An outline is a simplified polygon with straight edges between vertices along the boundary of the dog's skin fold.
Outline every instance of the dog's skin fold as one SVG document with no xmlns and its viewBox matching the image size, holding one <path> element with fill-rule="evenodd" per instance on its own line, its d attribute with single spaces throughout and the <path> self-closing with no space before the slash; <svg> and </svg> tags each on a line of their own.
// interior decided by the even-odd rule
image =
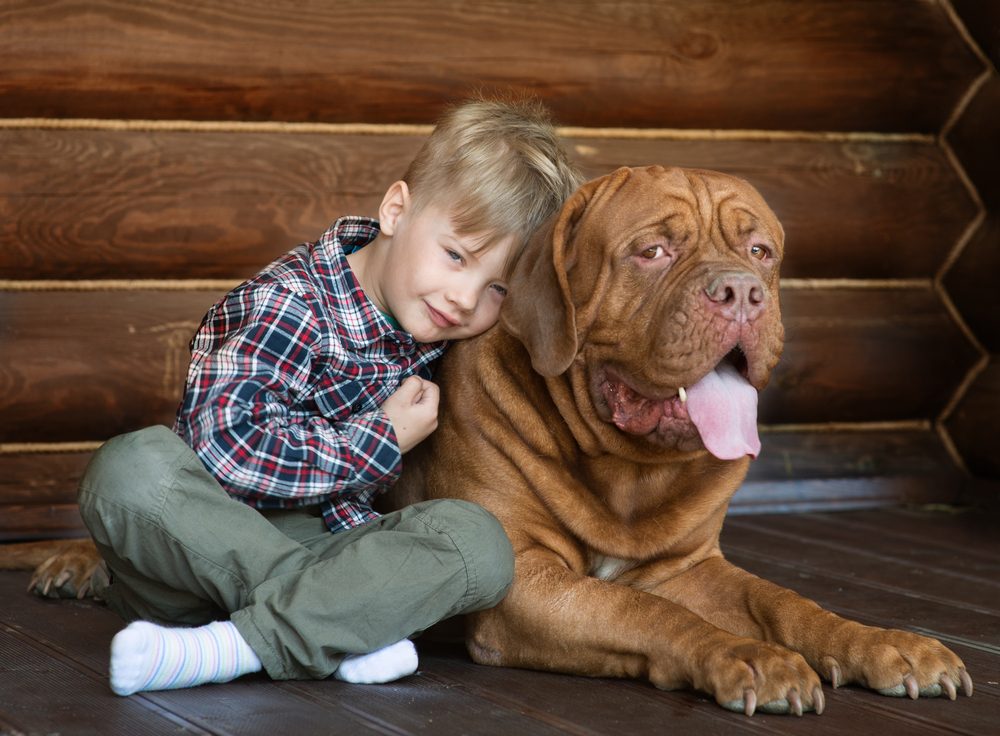
<svg viewBox="0 0 1000 736">
<path fill-rule="evenodd" d="M 498 327 L 450 349 L 437 374 L 442 390 L 438 429 L 406 457 L 403 476 L 383 500 L 383 510 L 430 498 L 461 498 L 482 504 L 499 518 L 515 546 L 515 583 L 500 605 L 467 618 L 467 646 L 481 664 L 536 668 L 584 675 L 646 678 L 662 689 L 696 687 L 733 711 L 801 712 L 825 708 L 820 677 L 836 686 L 852 681 L 895 696 L 972 694 L 972 683 L 960 659 L 935 640 L 902 631 L 877 629 L 844 620 L 797 595 L 727 563 L 717 543 L 728 505 L 757 451 L 754 401 L 783 350 L 777 277 L 785 239 L 780 225 L 757 191 L 739 179 L 714 172 L 652 167 L 622 170 L 585 184 L 533 238 L 515 271 Z M 92 546 L 50 560 L 31 581 L 37 591 L 79 590 L 98 558 Z"/>
</svg>

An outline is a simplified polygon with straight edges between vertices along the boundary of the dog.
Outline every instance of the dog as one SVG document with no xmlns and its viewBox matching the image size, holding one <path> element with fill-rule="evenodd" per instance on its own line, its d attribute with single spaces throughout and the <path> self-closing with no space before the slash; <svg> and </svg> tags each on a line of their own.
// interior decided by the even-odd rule
<svg viewBox="0 0 1000 736">
<path fill-rule="evenodd" d="M 501 520 L 515 548 L 515 581 L 500 605 L 468 616 L 466 642 L 473 660 L 483 664 L 551 670 L 579 675 L 646 678 L 661 689 L 696 687 L 730 710 L 798 713 L 825 708 L 820 676 L 834 685 L 856 682 L 889 695 L 954 695 L 960 686 L 971 696 L 972 684 L 961 660 L 937 641 L 907 632 L 874 628 L 844 620 L 795 594 L 740 570 L 723 559 L 718 540 L 728 503 L 760 448 L 756 430 L 756 402 L 783 350 L 778 285 L 784 233 L 773 213 L 751 185 L 732 176 L 706 171 L 653 167 L 621 170 L 585 184 L 534 237 L 516 267 L 497 328 L 453 347 L 437 373 L 442 389 L 439 428 L 404 462 L 404 474 L 386 498 L 390 508 L 436 497 L 461 498 L 483 505 Z"/>
<path fill-rule="evenodd" d="M 499 606 L 467 616 L 465 635 L 470 656 L 481 664 L 541 669 L 580 675 L 645 678 L 661 689 L 697 688 L 731 711 L 780 713 L 824 710 L 821 678 L 836 686 L 854 682 L 893 696 L 972 695 L 972 682 L 959 658 L 937 641 L 907 632 L 861 626 L 726 562 L 718 544 L 726 509 L 760 446 L 756 430 L 756 402 L 783 350 L 778 287 L 784 237 L 781 226 L 760 195 L 747 182 L 716 172 L 663 167 L 626 168 L 584 184 L 535 235 L 517 264 L 497 327 L 451 348 L 437 373 L 442 389 L 438 429 L 407 456 L 402 477 L 382 500 L 383 511 L 430 498 L 460 498 L 482 504 L 502 522 L 515 549 L 515 581 Z M 82 541 L 38 567 L 30 587 L 50 596 L 82 595 L 100 557 Z"/>
</svg>

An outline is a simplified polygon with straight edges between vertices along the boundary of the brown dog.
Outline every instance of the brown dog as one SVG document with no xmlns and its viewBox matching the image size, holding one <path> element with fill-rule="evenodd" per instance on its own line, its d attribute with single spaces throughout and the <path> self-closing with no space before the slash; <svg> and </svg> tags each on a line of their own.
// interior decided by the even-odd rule
<svg viewBox="0 0 1000 736">
<path fill-rule="evenodd" d="M 757 192 L 742 180 L 712 172 L 653 167 L 619 171 L 584 185 L 535 237 L 518 264 L 498 328 L 453 347 L 439 371 L 442 394 L 439 428 L 405 462 L 404 475 L 387 499 L 397 506 L 431 497 L 461 498 L 482 504 L 501 520 L 515 548 L 515 582 L 501 605 L 470 616 L 467 645 L 476 662 L 598 676 L 645 677 L 662 689 L 695 686 L 729 709 L 776 712 L 824 709 L 819 675 L 836 685 L 855 681 L 891 695 L 971 694 L 972 684 L 960 659 L 934 639 L 847 622 L 792 592 L 759 579 L 725 562 L 717 542 L 728 504 L 757 452 L 756 399 L 783 351 L 777 279 L 783 244 L 782 228 Z"/>
<path fill-rule="evenodd" d="M 781 355 L 783 335 L 778 298 L 778 271 L 783 245 L 782 228 L 756 191 L 742 180 L 712 172 L 655 167 L 620 171 L 584 185 L 535 237 L 517 267 L 499 327 L 453 348 L 441 365 L 442 403 L 438 430 L 406 458 L 404 475 L 385 500 L 391 508 L 432 497 L 464 498 L 490 509 L 504 524 L 516 552 L 516 580 L 502 604 L 469 618 L 467 644 L 479 663 L 545 669 L 585 675 L 646 677 L 659 688 L 697 687 L 733 710 L 782 712 L 824 709 L 819 675 L 836 685 L 856 681 L 890 695 L 972 694 L 972 684 L 960 659 L 934 639 L 847 622 L 789 591 L 756 578 L 724 561 L 717 541 L 728 503 L 757 451 L 755 399 Z M 52 595 L 79 590 L 93 570 L 96 554 L 74 552 L 54 558 L 36 572 L 32 584 Z"/>
</svg>

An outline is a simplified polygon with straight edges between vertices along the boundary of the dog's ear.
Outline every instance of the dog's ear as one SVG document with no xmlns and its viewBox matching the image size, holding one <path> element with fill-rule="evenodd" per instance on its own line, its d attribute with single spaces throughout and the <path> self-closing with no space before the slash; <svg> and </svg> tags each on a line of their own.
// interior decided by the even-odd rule
<svg viewBox="0 0 1000 736">
<path fill-rule="evenodd" d="M 567 370 L 577 353 L 579 341 L 576 312 L 569 284 L 569 273 L 577 260 L 571 245 L 579 223 L 596 193 L 609 177 L 604 177 L 584 184 L 568 199 L 562 208 L 537 229 L 517 262 L 510 284 L 510 295 L 500 309 L 500 322 L 503 328 L 522 342 L 528 350 L 534 370 L 544 376 L 558 376 Z"/>
</svg>

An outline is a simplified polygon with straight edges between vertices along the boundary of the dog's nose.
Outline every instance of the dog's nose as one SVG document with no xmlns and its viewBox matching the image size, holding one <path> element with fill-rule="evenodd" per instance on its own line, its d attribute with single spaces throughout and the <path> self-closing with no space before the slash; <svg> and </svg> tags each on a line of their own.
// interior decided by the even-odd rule
<svg viewBox="0 0 1000 736">
<path fill-rule="evenodd" d="M 754 275 L 741 271 L 729 271 L 717 274 L 705 288 L 709 308 L 732 321 L 750 321 L 758 317 L 765 307 L 765 294 L 761 283 Z"/>
</svg>

